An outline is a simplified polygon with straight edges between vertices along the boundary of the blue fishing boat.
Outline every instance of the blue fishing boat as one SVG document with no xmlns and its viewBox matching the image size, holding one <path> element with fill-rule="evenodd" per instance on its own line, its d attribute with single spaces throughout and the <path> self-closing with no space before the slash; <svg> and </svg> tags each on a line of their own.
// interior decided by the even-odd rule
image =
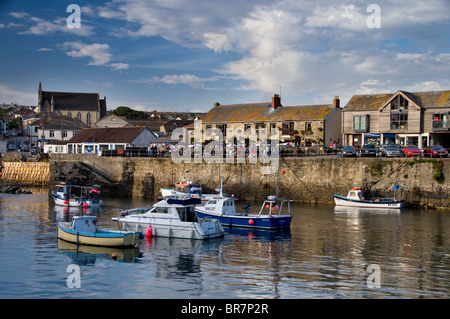
<svg viewBox="0 0 450 319">
<path fill-rule="evenodd" d="M 71 222 L 58 222 L 58 226 L 57 235 L 59 239 L 78 244 L 100 246 L 118 247 L 123 246 L 133 246 L 137 244 L 142 234 L 141 232 L 112 230 L 101 230 L 96 227 L 96 216 L 74 216 Z"/>
<path fill-rule="evenodd" d="M 242 208 L 242 212 L 237 212 L 235 203 L 237 198 L 218 195 L 212 198 L 204 206 L 196 206 L 196 213 L 199 218 L 205 218 L 203 217 L 219 219 L 223 226 L 268 229 L 278 229 L 289 228 L 292 220 L 292 215 L 290 212 L 290 200 L 280 199 L 275 196 L 269 196 L 263 203 L 258 213 L 250 213 L 251 206 L 248 204 Z M 282 214 L 283 203 L 288 203 L 288 214 Z"/>
</svg>

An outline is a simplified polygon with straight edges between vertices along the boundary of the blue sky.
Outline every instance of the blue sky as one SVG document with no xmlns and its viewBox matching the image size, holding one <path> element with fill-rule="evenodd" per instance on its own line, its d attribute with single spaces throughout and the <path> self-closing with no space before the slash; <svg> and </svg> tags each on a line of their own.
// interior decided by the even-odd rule
<svg viewBox="0 0 450 319">
<path fill-rule="evenodd" d="M 18 103 L 24 105 L 36 105 L 38 84 L 42 82 L 43 89 L 51 91 L 98 92 L 101 97 L 106 96 L 108 110 L 123 105 L 140 110 L 179 111 L 208 111 L 216 101 L 222 104 L 246 103 L 270 101 L 272 94 L 281 92 L 283 105 L 327 104 L 338 94 L 344 106 L 352 95 L 405 91 L 450 90 L 450 0 L 426 0 L 381 1 L 340 0 L 334 1 L 314 0 L 153 0 L 71 1 L 55 0 L 40 1 L 4 0 L 0 2 L 0 103 Z M 68 28 L 66 19 L 73 13 L 66 10 L 71 3 L 81 7 L 80 28 Z M 368 10 L 369 4 L 375 4 L 380 11 Z M 372 25 L 376 16 L 380 18 L 380 25 Z"/>
</svg>

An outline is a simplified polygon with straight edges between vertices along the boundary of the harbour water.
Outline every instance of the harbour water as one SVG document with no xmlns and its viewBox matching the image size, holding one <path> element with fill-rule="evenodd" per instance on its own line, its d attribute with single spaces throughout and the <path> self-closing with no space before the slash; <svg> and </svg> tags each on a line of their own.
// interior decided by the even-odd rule
<svg viewBox="0 0 450 319">
<path fill-rule="evenodd" d="M 145 206 L 152 203 L 144 199 L 116 198 L 105 198 L 101 211 L 70 210 L 54 206 L 46 189 L 31 194 L 13 195 L 0 193 L 0 298 L 40 298 L 44 299 L 113 298 L 189 299 L 268 298 L 272 299 L 313 298 L 323 299 L 346 298 L 417 298 L 445 299 L 450 297 L 450 212 L 438 210 L 404 209 L 401 213 L 346 210 L 335 211 L 333 206 L 292 205 L 293 220 L 290 230 L 273 232 L 267 231 L 228 229 L 224 238 L 207 241 L 197 241 L 161 238 L 142 239 L 136 249 L 120 249 L 80 246 L 77 250 L 75 245 L 57 240 L 57 221 L 66 220 L 75 213 L 97 214 L 99 227 L 117 228 L 117 224 L 111 220 L 121 209 Z M 78 287 L 71 282 L 74 264 L 80 271 Z M 261 203 L 251 203 L 255 209 Z"/>
</svg>

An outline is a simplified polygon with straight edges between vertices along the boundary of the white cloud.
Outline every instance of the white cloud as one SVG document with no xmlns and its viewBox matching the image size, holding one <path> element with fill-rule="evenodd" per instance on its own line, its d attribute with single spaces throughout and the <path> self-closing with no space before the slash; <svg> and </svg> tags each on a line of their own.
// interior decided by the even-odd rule
<svg viewBox="0 0 450 319">
<path fill-rule="evenodd" d="M 68 33 L 80 36 L 89 36 L 93 34 L 93 27 L 92 27 L 84 23 L 83 22 L 80 28 L 69 28 L 67 25 L 67 18 L 57 18 L 51 21 L 49 20 L 31 16 L 26 13 L 21 12 L 19 13 L 11 13 L 10 15 L 15 18 L 20 19 L 26 24 L 30 25 L 27 30 L 18 32 L 20 34 L 43 35 L 52 35 L 56 33 Z"/>
<path fill-rule="evenodd" d="M 183 84 L 188 85 L 195 88 L 206 88 L 203 83 L 217 81 L 218 77 L 204 78 L 199 77 L 195 75 L 189 74 L 175 74 L 173 75 L 165 75 L 161 77 L 155 76 L 148 79 L 138 80 L 132 81 L 135 83 L 142 83 L 151 84 L 162 83 L 170 85 L 174 85 Z"/>
<path fill-rule="evenodd" d="M 86 44 L 82 42 L 65 42 L 59 46 L 61 49 L 66 50 L 66 55 L 76 58 L 82 58 L 87 57 L 91 59 L 88 65 L 103 66 L 109 66 L 115 70 L 124 70 L 129 68 L 129 64 L 125 63 L 120 63 L 116 62 L 110 63 L 112 56 L 113 55 L 109 52 L 111 47 L 107 44 L 96 43 L 90 44 Z"/>
<path fill-rule="evenodd" d="M 116 70 L 124 70 L 129 68 L 129 64 L 123 63 L 111 63 L 110 66 Z"/>
<path fill-rule="evenodd" d="M 87 44 L 80 42 L 66 42 L 60 46 L 64 49 L 69 51 L 65 51 L 67 55 L 75 58 L 90 57 L 91 59 L 88 65 L 105 65 L 109 63 L 111 58 L 112 54 L 108 53 L 110 48 L 108 44 L 103 44 L 97 43 L 91 44 Z"/>
<path fill-rule="evenodd" d="M 22 91 L 12 88 L 8 85 L 0 84 L 0 101 L 3 103 L 16 103 L 20 105 L 36 105 L 37 103 L 37 94 L 36 92 L 32 93 L 24 91 Z"/>
</svg>

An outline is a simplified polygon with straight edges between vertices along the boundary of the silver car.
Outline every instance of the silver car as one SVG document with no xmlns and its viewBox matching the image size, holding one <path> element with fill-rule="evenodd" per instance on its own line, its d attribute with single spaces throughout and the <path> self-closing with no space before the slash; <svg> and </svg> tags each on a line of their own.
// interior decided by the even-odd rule
<svg viewBox="0 0 450 319">
<path fill-rule="evenodd" d="M 392 145 L 387 145 L 386 147 L 382 148 L 380 148 L 380 151 L 382 156 L 393 157 L 398 157 L 403 156 L 403 154 L 400 149 L 396 146 Z"/>
</svg>

